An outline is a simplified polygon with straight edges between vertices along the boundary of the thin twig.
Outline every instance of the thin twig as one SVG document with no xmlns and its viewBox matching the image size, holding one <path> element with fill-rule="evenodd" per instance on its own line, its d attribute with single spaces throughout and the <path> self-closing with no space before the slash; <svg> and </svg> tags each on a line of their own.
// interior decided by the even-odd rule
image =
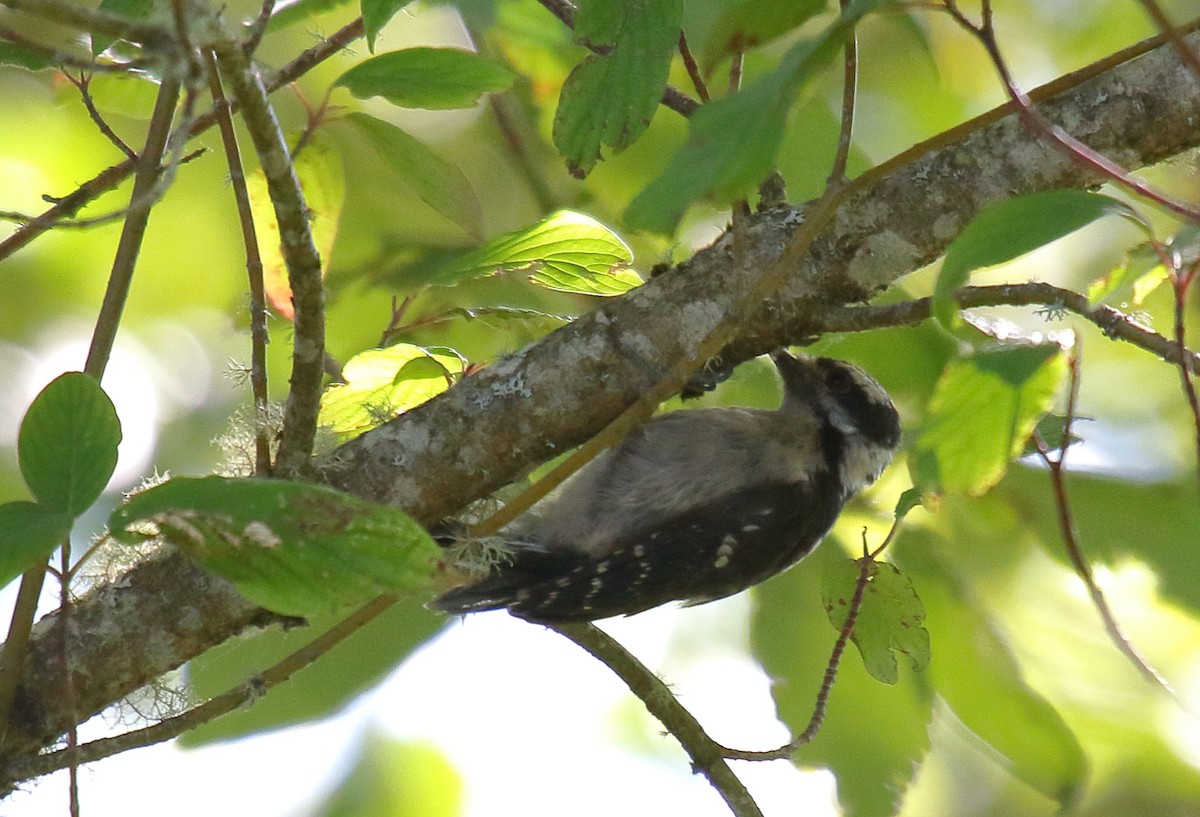
<svg viewBox="0 0 1200 817">
<path fill-rule="evenodd" d="M 151 119 L 146 143 L 139 158 L 128 214 L 118 245 L 108 283 L 89 350 L 85 371 L 98 379 L 102 377 L 113 346 L 145 232 L 159 179 L 159 170 L 170 139 L 172 121 L 181 90 L 181 80 L 169 73 L 162 80 Z"/>
<path fill-rule="evenodd" d="M 263 0 L 258 16 L 251 25 L 244 44 L 243 49 L 248 57 L 252 57 L 259 46 L 265 34 L 276 4 L 276 0 Z"/>
<path fill-rule="evenodd" d="M 1094 171 L 1134 194 L 1194 223 L 1200 223 L 1200 211 L 1186 202 L 1174 198 L 1152 188 L 1145 182 L 1132 176 L 1128 171 L 1106 156 L 1097 152 L 1042 115 L 1028 96 L 1015 81 L 1000 51 L 994 30 L 990 0 L 982 2 L 982 21 L 978 25 L 972 22 L 951 2 L 946 2 L 946 8 L 957 23 L 979 40 L 1000 77 L 1011 103 L 1028 126 L 1073 160 Z"/>
<path fill-rule="evenodd" d="M 1156 333 L 1136 322 L 1131 316 L 1107 305 L 1092 306 L 1084 294 L 1041 282 L 962 288 L 953 295 L 955 300 L 961 308 L 1045 305 L 1048 312 L 1068 312 L 1078 315 L 1096 326 L 1108 337 L 1124 341 L 1150 352 L 1171 363 L 1188 366 L 1192 372 L 1200 372 L 1200 353 L 1181 347 L 1176 340 Z M 861 331 L 865 329 L 915 324 L 928 319 L 931 313 L 931 302 L 929 297 L 880 306 L 849 306 L 830 304 L 804 323 L 806 331 L 816 333 Z"/>
<path fill-rule="evenodd" d="M 1200 406 L 1191 368 L 1186 363 L 1186 304 L 1188 289 L 1197 276 L 1197 266 L 1194 262 L 1187 270 L 1176 269 L 1172 271 L 1171 281 L 1174 298 L 1174 326 L 1175 344 L 1180 356 L 1179 369 L 1182 387 L 1193 419 L 1197 475 L 1200 479 Z"/>
<path fill-rule="evenodd" d="M 71 566 L 71 549 L 69 539 L 61 546 L 59 575 L 60 587 L 60 660 L 62 664 L 65 683 L 64 694 L 68 706 L 75 710 L 75 701 L 74 674 L 70 652 L 71 621 L 70 612 L 71 603 L 70 586 L 73 573 Z M 80 817 L 78 778 L 78 733 L 77 724 L 79 720 L 77 711 L 72 710 L 71 724 L 67 731 L 65 749 L 69 763 L 68 776 L 69 812 L 72 817 Z"/>
<path fill-rule="evenodd" d="M 686 35 L 681 28 L 679 36 L 678 48 L 686 70 L 701 102 L 708 102 L 710 98 L 709 90 L 689 45 Z"/>
<path fill-rule="evenodd" d="M 688 117 L 699 107 L 700 103 L 668 83 L 664 90 L 661 102 L 664 106 L 675 111 L 683 116 Z M 538 0 L 539 3 L 568 28 L 573 29 L 577 10 L 575 6 L 567 0 Z"/>
<path fill-rule="evenodd" d="M 119 241 L 105 295 L 93 334 L 84 371 L 99 381 L 102 377 L 111 352 L 149 216 L 150 206 L 144 192 L 154 186 L 158 173 L 158 167 L 167 147 L 174 110 L 180 91 L 180 82 L 168 74 L 161 83 L 145 146 L 137 163 L 138 169 L 131 196 L 133 202 L 145 201 L 144 205 L 131 207 Z M 45 561 L 23 575 L 7 639 L 3 648 L 0 673 L 0 741 L 5 733 L 14 696 L 24 668 L 24 657 L 47 567 Z"/>
<path fill-rule="evenodd" d="M 553 629 L 585 650 L 610 669 L 625 682 L 631 691 L 680 743 L 691 759 L 694 770 L 705 776 L 737 817 L 761 817 L 761 811 L 746 788 L 722 757 L 720 746 L 708 736 L 699 722 L 680 703 L 665 683 L 613 638 L 592 624 L 551 624 Z"/>
<path fill-rule="evenodd" d="M 731 94 L 736 92 L 741 87 L 744 69 L 744 60 L 745 54 L 743 50 L 739 49 L 732 54 L 728 77 L 727 92 Z"/>
<path fill-rule="evenodd" d="M 228 101 L 223 92 L 216 58 L 211 52 L 207 55 L 210 88 L 229 171 L 241 228 L 249 282 L 251 351 L 250 379 L 255 418 L 255 473 L 259 476 L 270 476 L 272 468 L 268 432 L 265 423 L 269 402 L 266 351 L 268 337 L 263 265 L 242 161 Z"/>
<path fill-rule="evenodd" d="M 801 747 L 814 740 L 822 725 L 827 711 L 828 701 L 845 651 L 852 637 L 876 560 L 895 538 L 903 520 L 903 515 L 899 515 L 894 521 L 884 541 L 873 550 L 869 549 L 866 540 L 866 529 L 863 530 L 863 556 L 858 560 L 859 572 L 846 616 L 828 660 L 809 721 L 804 730 L 787 743 L 775 750 L 751 751 L 722 747 L 722 755 L 731 759 L 758 761 L 791 758 Z"/>
<path fill-rule="evenodd" d="M 136 161 L 136 154 L 111 128 L 96 107 L 89 88 L 91 79 L 91 74 L 81 71 L 78 77 L 72 75 L 68 72 L 64 72 L 64 76 L 78 89 L 85 108 L 90 118 L 103 135 L 128 158 Z"/>
<path fill-rule="evenodd" d="M 1071 439 L 1071 426 L 1075 416 L 1079 384 L 1079 357 L 1077 353 L 1071 360 L 1067 408 L 1058 456 L 1053 458 L 1049 447 L 1039 434 L 1034 434 L 1034 441 L 1038 454 L 1048 469 L 1055 497 L 1061 536 L 1075 571 L 1083 582 L 1111 640 L 1118 649 L 1146 679 L 1175 698 L 1175 693 L 1165 678 L 1147 662 L 1122 630 L 1095 579 L 1090 563 L 1083 554 L 1066 489 L 1063 467 Z"/>
<path fill-rule="evenodd" d="M 850 150 L 852 145 L 858 80 L 858 64 L 857 35 L 856 31 L 851 31 L 844 45 L 841 121 L 838 143 L 832 170 L 828 180 L 828 184 L 842 184 L 846 178 Z M 850 0 L 840 0 L 841 7 L 844 11 Z"/>
<path fill-rule="evenodd" d="M 136 162 L 128 159 L 120 164 L 109 167 L 71 193 L 61 198 L 46 212 L 26 220 L 18 230 L 0 242 L 0 261 L 6 258 L 48 230 L 60 225 L 66 219 L 70 219 L 88 203 L 117 186 L 136 169 Z M 325 60 L 347 47 L 349 43 L 363 35 L 364 29 L 361 16 L 345 26 L 333 35 L 303 53 L 271 77 L 267 85 L 268 92 L 273 92 L 295 81 Z M 194 137 L 216 124 L 215 112 L 211 111 L 196 118 L 188 130 L 188 137 Z"/>
<path fill-rule="evenodd" d="M 294 478 L 307 472 L 314 441 L 324 369 L 325 327 L 321 259 L 313 240 L 308 210 L 282 130 L 277 120 L 258 71 L 247 59 L 239 45 L 227 43 L 217 47 L 217 58 L 224 79 L 240 104 L 242 116 L 258 154 L 279 227 L 283 256 L 286 263 L 294 308 L 294 336 L 290 385 L 275 463 L 275 474 L 284 478 Z"/>
<path fill-rule="evenodd" d="M 155 744 L 169 740 L 232 711 L 246 703 L 258 699 L 270 689 L 285 681 L 396 604 L 398 600 L 394 595 L 380 595 L 305 645 L 264 671 L 221 694 L 185 712 L 141 729 L 87 743 L 70 752 L 64 749 L 12 762 L 5 770 L 12 783 L 40 777 L 63 768 L 74 762 L 81 764 L 94 762 L 122 752 Z"/>
<path fill-rule="evenodd" d="M 1181 31 L 1169 20 L 1159 4 L 1154 0 L 1139 0 L 1154 23 L 1175 47 L 1184 63 L 1188 65 L 1196 77 L 1200 79 L 1200 57 L 1197 53 L 1184 39 Z"/>
<path fill-rule="evenodd" d="M 858 561 L 860 569 L 845 620 L 840 630 L 828 660 L 809 721 L 804 730 L 787 743 L 775 750 L 751 751 L 722 747 L 722 754 L 725 758 L 756 761 L 774 760 L 789 758 L 814 739 L 823 723 L 827 710 L 828 702 L 844 652 L 850 641 L 865 595 L 874 559 L 865 553 Z"/>
</svg>

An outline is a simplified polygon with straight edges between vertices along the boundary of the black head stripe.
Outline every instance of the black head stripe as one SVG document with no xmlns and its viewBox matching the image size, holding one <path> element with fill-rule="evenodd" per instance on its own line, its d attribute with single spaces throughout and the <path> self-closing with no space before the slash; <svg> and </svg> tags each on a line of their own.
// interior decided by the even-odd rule
<svg viewBox="0 0 1200 817">
<path fill-rule="evenodd" d="M 867 440 L 888 449 L 895 448 L 899 442 L 901 432 L 898 415 L 894 406 L 880 387 L 864 373 L 846 363 L 822 357 L 816 362 L 822 373 L 823 383 L 832 400 L 838 403 L 853 422 L 854 426 Z"/>
</svg>

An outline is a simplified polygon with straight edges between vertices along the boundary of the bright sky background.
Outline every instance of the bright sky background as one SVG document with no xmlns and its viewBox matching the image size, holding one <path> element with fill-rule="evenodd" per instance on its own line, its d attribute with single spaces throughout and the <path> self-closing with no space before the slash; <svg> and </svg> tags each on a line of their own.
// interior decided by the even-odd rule
<svg viewBox="0 0 1200 817">
<path fill-rule="evenodd" d="M 391 736 L 435 743 L 462 775 L 466 788 L 465 814 L 474 817 L 564 815 L 590 817 L 624 812 L 726 816 L 729 810 L 702 778 L 693 776 L 674 740 L 647 729 L 642 707 L 610 672 L 560 636 L 501 614 L 479 614 L 450 629 L 339 716 L 320 723 L 197 750 L 180 750 L 169 744 L 135 751 L 86 767 L 80 775 L 82 809 L 91 817 L 208 816 L 224 812 L 262 817 L 300 817 L 343 777 L 365 730 L 376 728 Z M 687 611 L 665 610 L 611 623 L 607 628 L 646 662 L 672 668 L 664 674 L 683 701 L 719 740 L 750 748 L 775 747 L 787 738 L 775 719 L 764 675 L 730 648 L 726 635 L 745 620 L 745 604 L 733 600 Z M 801 813 L 817 817 L 836 814 L 830 775 L 800 772 L 783 762 L 735 765 L 768 816 Z M 9 799 L 2 813 L 7 817 L 40 817 L 66 813 L 66 778 L 60 773 Z M 672 660 L 670 632 L 687 619 L 717 632 L 715 643 L 682 663 Z"/>
</svg>

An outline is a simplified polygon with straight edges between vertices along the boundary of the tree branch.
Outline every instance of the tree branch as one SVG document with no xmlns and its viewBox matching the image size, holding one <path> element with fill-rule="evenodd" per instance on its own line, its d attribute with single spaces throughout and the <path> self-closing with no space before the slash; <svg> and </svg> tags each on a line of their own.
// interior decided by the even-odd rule
<svg viewBox="0 0 1200 817">
<path fill-rule="evenodd" d="M 734 262 L 733 236 L 728 233 L 684 264 L 464 381 L 445 394 L 343 447 L 322 464 L 325 481 L 364 497 L 400 505 L 424 523 L 440 519 L 598 431 L 628 406 L 674 362 L 691 353 L 730 306 L 731 292 L 743 291 L 744 278 L 778 261 L 803 218 L 804 208 L 783 207 L 750 215 L 738 237 L 738 255 L 746 267 Z M 999 109 L 925 143 L 864 175 L 834 221 L 804 257 L 791 266 L 782 292 L 751 315 L 740 338 L 726 350 L 725 359 L 736 362 L 827 326 L 829 318 L 936 258 L 967 221 L 985 204 L 1030 191 L 1096 185 L 1098 179 L 1034 137 L 1005 109 Z M 177 555 L 163 555 L 128 572 L 119 589 L 100 587 L 81 600 L 72 615 L 81 639 L 71 647 L 77 657 L 76 708 L 84 718 L 162 673 L 264 618 L 222 581 L 205 576 Z M 1171 45 L 1113 67 L 1112 59 L 1030 94 L 1045 115 L 1128 167 L 1141 167 L 1185 151 L 1200 141 L 1200 97 L 1195 80 Z M 29 668 L 20 688 L 23 735 L 15 748 L 29 754 L 66 730 L 70 715 L 62 705 L 54 615 L 34 627 Z M 110 640 L 131 632 L 154 634 L 114 649 Z"/>
<path fill-rule="evenodd" d="M 680 703 L 664 682 L 608 634 L 592 624 L 558 624 L 550 627 L 595 657 L 622 679 L 631 691 L 681 744 L 691 759 L 694 771 L 703 774 L 723 798 L 735 817 L 761 817 L 761 811 L 742 782 L 734 775 L 722 754 L 722 748 L 708 736 L 699 722 Z"/>
<path fill-rule="evenodd" d="M 239 42 L 227 42 L 215 49 L 219 66 L 241 108 L 243 118 L 260 159 L 278 225 L 282 252 L 287 268 L 294 309 L 294 336 L 290 385 L 274 470 L 276 476 L 296 478 L 306 473 L 314 442 L 324 368 L 325 338 L 324 305 L 321 260 L 313 240 L 308 210 L 286 141 L 257 70 L 249 61 Z"/>
</svg>

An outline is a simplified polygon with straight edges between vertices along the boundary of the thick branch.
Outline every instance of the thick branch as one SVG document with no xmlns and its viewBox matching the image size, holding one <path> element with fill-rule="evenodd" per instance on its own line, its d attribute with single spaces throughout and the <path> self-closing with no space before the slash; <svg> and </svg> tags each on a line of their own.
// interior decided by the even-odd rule
<svg viewBox="0 0 1200 817">
<path fill-rule="evenodd" d="M 743 290 L 733 255 L 733 235 L 727 234 L 685 264 L 459 384 L 446 394 L 345 446 L 323 464 L 326 481 L 368 498 L 398 504 L 428 523 L 446 515 L 600 430 L 677 360 L 692 353 L 729 306 L 729 292 Z M 1013 117 L 1000 110 L 953 130 L 865 175 L 835 221 L 794 269 L 781 296 L 763 305 L 727 356 L 733 363 L 820 328 L 822 314 L 863 299 L 937 257 L 966 222 L 986 203 L 1034 190 L 1092 186 L 1097 182 L 1053 149 L 1036 142 Z M 130 586 L 97 591 L 82 600 L 73 616 L 79 632 L 75 709 L 84 717 L 254 622 L 254 611 L 220 580 L 200 578 L 180 557 L 168 556 L 134 569 L 123 581 Z M 1200 94 L 1195 80 L 1170 45 L 1063 90 L 1064 80 L 1054 84 L 1058 96 L 1041 106 L 1046 116 L 1128 167 L 1142 167 L 1187 150 L 1199 142 Z M 69 716 L 56 692 L 63 686 L 49 652 L 56 643 L 52 616 L 35 627 L 31 664 L 22 688 L 27 734 L 20 746 L 26 751 L 47 743 L 66 729 Z M 783 207 L 750 216 L 738 236 L 738 255 L 750 271 L 765 269 L 783 253 L 803 211 Z M 99 651 L 97 633 L 127 634 L 147 633 L 139 642 L 166 647 Z M 155 572 L 170 603 L 149 608 L 142 582 L 147 571 Z M 174 574 L 186 586 L 168 586 Z"/>
</svg>

